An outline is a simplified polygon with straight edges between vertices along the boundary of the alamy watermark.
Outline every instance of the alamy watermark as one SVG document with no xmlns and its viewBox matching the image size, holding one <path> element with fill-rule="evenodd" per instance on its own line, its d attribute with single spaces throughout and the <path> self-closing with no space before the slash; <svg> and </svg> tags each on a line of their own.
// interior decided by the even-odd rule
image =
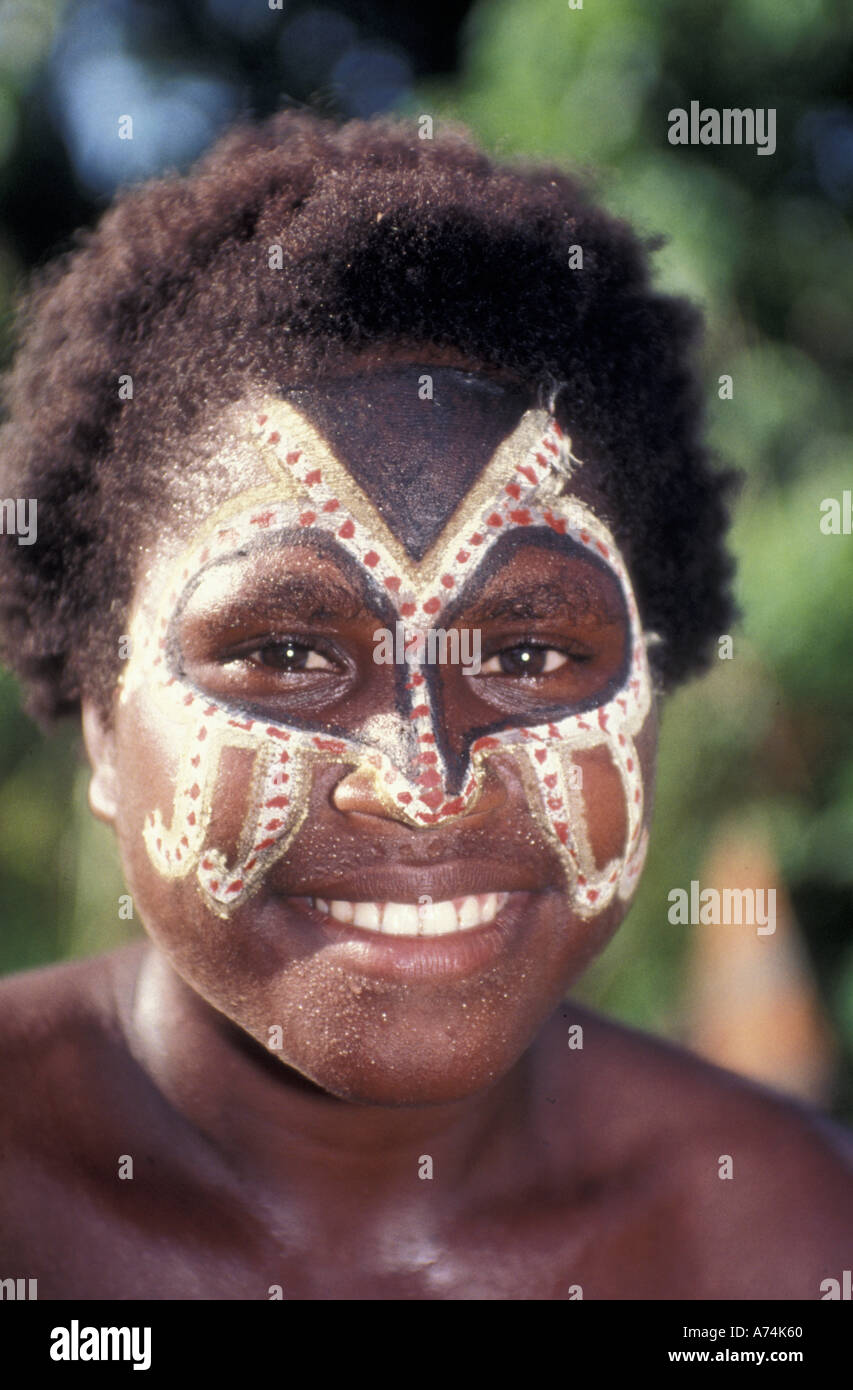
<svg viewBox="0 0 853 1390">
<path fill-rule="evenodd" d="M 775 889 L 725 889 L 721 891 L 713 888 L 700 889 L 699 881 L 692 880 L 688 891 L 677 887 L 668 893 L 668 921 L 675 925 L 747 925 L 756 927 L 756 934 L 768 935 L 776 932 Z"/>
<path fill-rule="evenodd" d="M 853 1301 L 853 1271 L 845 1268 L 841 1273 L 841 1279 L 829 1277 L 823 1280 L 820 1285 L 821 1301 Z"/>
<path fill-rule="evenodd" d="M 151 1327 L 121 1326 L 101 1327 L 86 1325 L 81 1326 L 79 1319 L 72 1319 L 69 1326 L 56 1325 L 51 1332 L 50 1358 L 55 1361 L 124 1361 L 133 1363 L 133 1370 L 148 1370 L 151 1365 Z"/>
<path fill-rule="evenodd" d="M 12 1277 L 10 1278 L 0 1278 L 0 1301 L 13 1301 L 38 1300 L 38 1278 Z"/>
<path fill-rule="evenodd" d="M 853 535 L 853 494 L 850 490 L 846 489 L 842 491 L 841 498 L 831 497 L 824 498 L 820 503 L 821 518 L 819 524 L 821 533 L 828 535 Z"/>
<path fill-rule="evenodd" d="M 18 545 L 31 545 L 37 540 L 37 499 L 8 498 L 0 500 L 0 534 L 17 535 Z"/>
<path fill-rule="evenodd" d="M 394 632 L 387 628 L 377 629 L 373 635 L 375 646 L 373 658 L 377 664 L 413 664 L 417 663 L 461 665 L 470 674 L 477 675 L 481 668 L 481 634 L 479 629 L 473 628 L 447 630 L 440 628 L 406 630 L 404 622 L 396 621 Z"/>
<path fill-rule="evenodd" d="M 776 108 L 700 108 L 700 101 L 690 101 L 689 113 L 685 108 L 672 108 L 668 114 L 669 125 L 668 138 L 670 144 L 713 145 L 755 145 L 757 155 L 772 155 L 776 148 Z"/>
</svg>

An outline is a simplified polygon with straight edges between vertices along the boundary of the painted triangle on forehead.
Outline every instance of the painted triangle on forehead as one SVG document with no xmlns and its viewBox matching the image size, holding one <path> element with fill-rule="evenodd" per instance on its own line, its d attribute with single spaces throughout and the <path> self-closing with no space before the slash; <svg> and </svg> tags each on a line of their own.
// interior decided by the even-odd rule
<svg viewBox="0 0 853 1390">
<path fill-rule="evenodd" d="M 412 559 L 420 561 L 440 534 L 501 443 L 515 429 L 524 412 L 534 404 L 530 390 L 451 368 L 404 365 L 333 379 L 311 387 L 289 390 L 282 394 L 321 435 Z"/>
</svg>

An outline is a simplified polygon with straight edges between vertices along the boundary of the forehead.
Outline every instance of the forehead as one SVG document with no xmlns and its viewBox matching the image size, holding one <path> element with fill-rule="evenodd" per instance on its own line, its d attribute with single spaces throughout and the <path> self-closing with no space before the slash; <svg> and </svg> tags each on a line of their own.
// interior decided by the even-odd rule
<svg viewBox="0 0 853 1390">
<path fill-rule="evenodd" d="M 256 541 L 264 532 L 268 541 L 295 523 L 303 541 L 319 546 L 317 556 L 344 548 L 361 569 L 380 550 L 387 587 L 395 587 L 394 574 L 418 587 L 455 583 L 438 571 L 468 554 L 468 531 L 486 530 L 486 544 L 463 566 L 465 582 L 476 568 L 483 579 L 497 567 L 512 566 L 514 543 L 553 543 L 568 556 L 572 540 L 543 532 L 541 507 L 536 507 L 540 525 L 523 535 L 524 502 L 548 491 L 564 512 L 567 504 L 580 503 L 598 526 L 596 490 L 590 468 L 571 456 L 570 442 L 522 384 L 454 367 L 405 362 L 335 375 L 324 381 L 290 387 L 271 396 L 254 395 L 223 413 L 217 426 L 209 428 L 200 465 L 181 475 L 176 509 L 156 546 L 145 579 L 154 581 L 178 557 L 195 572 L 214 555 L 258 556 Z M 497 506 L 503 521 L 499 532 L 481 524 Z M 558 486 L 548 469 L 557 453 L 564 473 Z M 292 566 L 294 547 L 276 544 L 276 549 Z M 604 568 L 621 570 L 621 556 L 607 555 Z M 592 545 L 585 556 L 595 563 L 600 559 Z M 450 593 L 440 591 L 442 610 Z"/>
<path fill-rule="evenodd" d="M 338 378 L 309 388 L 288 390 L 283 396 L 312 425 L 413 558 L 420 560 L 442 531 L 503 440 L 511 434 L 533 402 L 529 390 L 451 368 L 402 364 L 371 373 Z"/>
</svg>

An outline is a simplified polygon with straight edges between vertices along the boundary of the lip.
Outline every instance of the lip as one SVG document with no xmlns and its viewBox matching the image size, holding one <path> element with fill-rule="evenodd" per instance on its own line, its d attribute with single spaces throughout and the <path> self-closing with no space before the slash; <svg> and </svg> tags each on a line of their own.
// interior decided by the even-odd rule
<svg viewBox="0 0 853 1390">
<path fill-rule="evenodd" d="M 434 937 L 394 936 L 363 929 L 333 919 L 313 906 L 309 896 L 289 897 L 282 900 L 290 913 L 298 914 L 305 924 L 319 933 L 325 945 L 342 964 L 385 980 L 440 978 L 461 978 L 481 971 L 496 963 L 503 954 L 516 952 L 533 928 L 536 900 L 544 896 L 542 892 L 510 890 L 496 886 L 492 891 L 508 892 L 507 900 L 492 921 L 481 926 Z M 374 879 L 370 899 L 380 901 Z M 337 886 L 336 897 L 345 899 L 351 896 Z M 405 901 L 401 896 L 391 899 L 387 900 Z"/>
<path fill-rule="evenodd" d="M 487 893 L 534 893 L 543 890 L 542 874 L 532 874 L 512 865 L 460 860 L 414 866 L 383 861 L 374 865 L 366 864 L 339 878 L 310 880 L 299 884 L 299 897 L 332 900 L 418 903 L 424 895 L 437 902 Z M 288 888 L 281 887 L 282 895 L 288 894 Z"/>
</svg>

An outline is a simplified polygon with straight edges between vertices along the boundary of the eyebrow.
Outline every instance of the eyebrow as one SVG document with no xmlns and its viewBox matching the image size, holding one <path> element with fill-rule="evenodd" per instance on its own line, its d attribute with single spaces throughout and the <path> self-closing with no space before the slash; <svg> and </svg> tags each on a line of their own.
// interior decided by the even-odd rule
<svg viewBox="0 0 853 1390">
<path fill-rule="evenodd" d="M 214 596 L 202 603 L 205 610 L 216 615 L 217 621 L 244 620 L 248 609 L 261 620 L 276 621 L 285 613 L 307 621 L 355 620 L 375 617 L 362 597 L 346 586 L 321 575 L 292 574 L 274 575 L 253 573 L 237 581 L 237 590 L 221 598 Z M 178 613 L 182 617 L 203 582 L 208 570 L 178 604 Z M 238 561 L 245 552 L 236 552 L 217 563 L 224 565 Z"/>
<path fill-rule="evenodd" d="M 492 595 L 481 595 L 463 610 L 467 619 L 477 621 L 511 618 L 531 621 L 539 619 L 561 618 L 576 621 L 592 617 L 603 617 L 611 621 L 617 621 L 625 616 L 625 605 L 620 591 L 614 604 L 608 587 L 587 577 L 576 576 L 525 586 L 524 592 L 499 592 L 503 586 L 498 582 Z"/>
</svg>

